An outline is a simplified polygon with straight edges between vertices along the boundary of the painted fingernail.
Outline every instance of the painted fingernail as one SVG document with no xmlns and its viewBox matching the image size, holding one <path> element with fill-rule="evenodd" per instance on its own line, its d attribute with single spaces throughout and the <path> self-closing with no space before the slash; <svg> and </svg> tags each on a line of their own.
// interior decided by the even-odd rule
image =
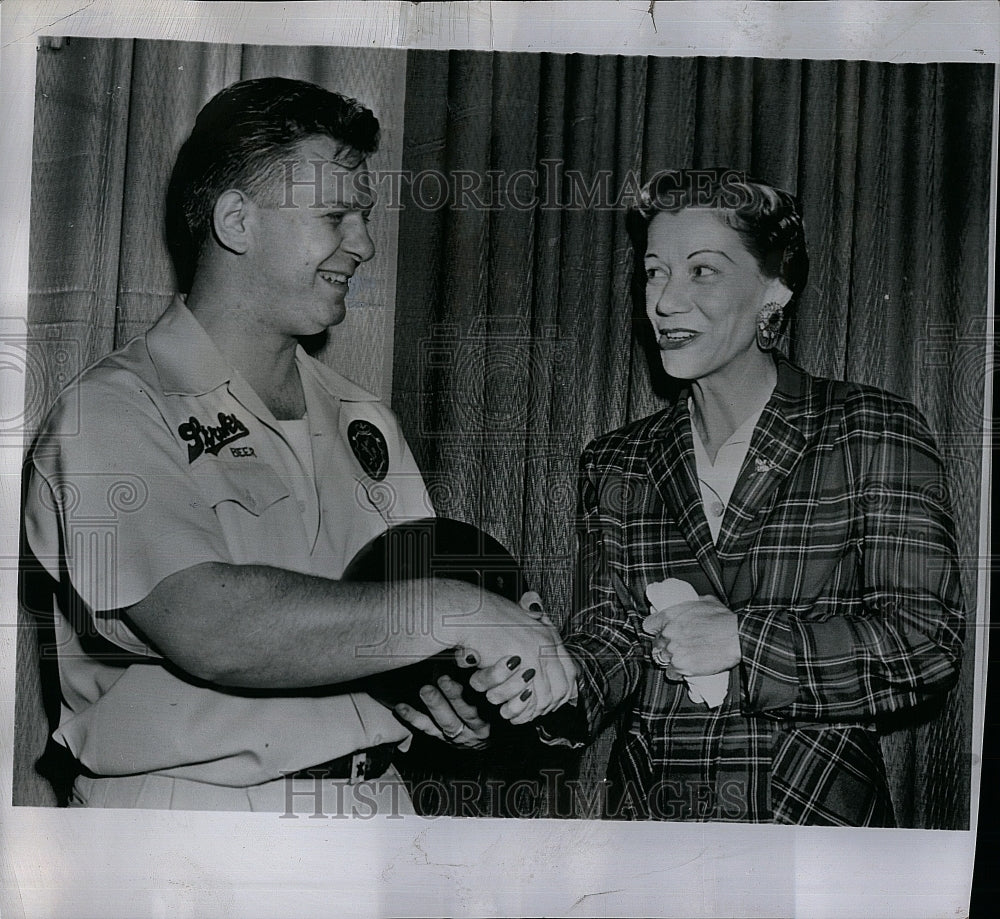
<svg viewBox="0 0 1000 919">
<path fill-rule="evenodd" d="M 543 612 L 543 608 L 541 604 L 536 601 L 530 603 L 528 608 L 532 611 L 539 612 Z"/>
<path fill-rule="evenodd" d="M 530 681 L 534 676 L 536 672 L 534 668 L 527 669 L 522 675 L 523 680 L 526 682 Z"/>
<path fill-rule="evenodd" d="M 521 658 L 515 655 L 508 659 L 506 665 L 508 669 L 512 671 L 518 667 L 521 662 Z"/>
<path fill-rule="evenodd" d="M 466 663 L 474 666 L 477 662 L 477 657 L 473 654 L 468 654 L 465 659 Z"/>
<path fill-rule="evenodd" d="M 531 689 L 526 689 L 521 693 L 519 697 L 521 701 L 527 701 L 531 697 L 532 693 Z"/>
</svg>

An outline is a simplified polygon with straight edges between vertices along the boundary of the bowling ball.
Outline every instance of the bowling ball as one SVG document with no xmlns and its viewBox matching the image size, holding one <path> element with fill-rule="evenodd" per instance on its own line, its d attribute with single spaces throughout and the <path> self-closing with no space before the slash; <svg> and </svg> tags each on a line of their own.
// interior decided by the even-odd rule
<svg viewBox="0 0 1000 919">
<path fill-rule="evenodd" d="M 439 578 L 459 580 L 517 602 L 526 588 L 523 574 L 518 563 L 500 542 L 476 526 L 450 518 L 432 517 L 394 525 L 367 543 L 353 558 L 341 576 L 344 581 L 389 583 L 404 580 L 429 580 L 426 596 L 433 597 L 433 580 Z M 458 667 L 453 649 L 443 651 L 431 657 L 389 670 L 362 681 L 359 687 L 390 708 L 401 702 L 427 713 L 418 692 L 422 686 L 435 683 L 439 677 L 446 674 L 466 688 L 474 669 Z M 430 625 L 404 616 L 408 628 L 426 628 Z"/>
</svg>

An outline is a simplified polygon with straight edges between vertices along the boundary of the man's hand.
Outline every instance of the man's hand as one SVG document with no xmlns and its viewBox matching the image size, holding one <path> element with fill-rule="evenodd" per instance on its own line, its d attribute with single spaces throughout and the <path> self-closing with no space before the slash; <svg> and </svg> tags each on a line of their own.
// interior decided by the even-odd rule
<svg viewBox="0 0 1000 919">
<path fill-rule="evenodd" d="M 396 705 L 393 710 L 400 718 L 412 727 L 438 739 L 458 747 L 470 749 L 481 749 L 487 746 L 490 733 L 490 724 L 480 717 L 478 710 L 462 698 L 462 686 L 444 674 L 437 680 L 437 686 L 426 685 L 421 688 L 420 695 L 429 712 L 429 716 L 403 703 Z"/>
<path fill-rule="evenodd" d="M 486 654 L 479 658 L 476 664 L 480 669 L 470 679 L 470 687 L 485 693 L 490 702 L 500 707 L 500 714 L 514 724 L 522 724 L 548 713 L 574 697 L 576 693 L 576 665 L 564 648 L 554 627 L 544 611 L 539 594 L 527 591 L 520 599 L 520 606 L 541 631 L 536 634 L 547 634 L 547 643 L 538 647 L 535 652 L 522 650 L 519 654 L 510 642 L 511 636 L 507 636 L 504 655 L 490 664 Z M 461 662 L 463 666 L 471 666 L 467 658 Z"/>
<path fill-rule="evenodd" d="M 653 614 L 644 621 L 644 630 L 657 636 L 653 646 L 654 659 L 664 660 L 678 673 L 684 676 L 710 675 L 728 670 L 740 663 L 742 655 L 737 626 L 737 617 L 715 597 L 706 595 L 694 600 L 680 603 Z"/>
</svg>

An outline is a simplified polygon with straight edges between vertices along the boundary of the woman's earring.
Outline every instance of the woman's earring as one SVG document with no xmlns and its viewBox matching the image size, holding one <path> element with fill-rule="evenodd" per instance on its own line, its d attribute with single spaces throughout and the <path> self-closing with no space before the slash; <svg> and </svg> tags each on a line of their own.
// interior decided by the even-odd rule
<svg viewBox="0 0 1000 919">
<path fill-rule="evenodd" d="M 783 306 L 775 300 L 764 305 L 758 315 L 756 332 L 757 344 L 762 351 L 769 351 L 773 349 L 779 336 L 784 318 Z"/>
</svg>

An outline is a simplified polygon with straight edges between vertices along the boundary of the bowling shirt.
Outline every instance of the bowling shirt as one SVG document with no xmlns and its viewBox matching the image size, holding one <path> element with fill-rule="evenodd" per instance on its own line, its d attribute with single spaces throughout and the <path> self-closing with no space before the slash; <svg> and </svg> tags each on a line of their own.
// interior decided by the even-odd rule
<svg viewBox="0 0 1000 919">
<path fill-rule="evenodd" d="M 93 775 L 116 776 L 150 773 L 227 786 L 251 786 L 375 744 L 408 741 L 409 734 L 389 711 L 363 692 L 229 690 L 197 681 L 176 668 L 127 623 L 119 612 L 143 599 L 167 576 L 204 562 L 269 566 L 336 580 L 358 549 L 392 524 L 433 515 L 426 488 L 394 414 L 375 397 L 300 350 L 295 357 L 305 397 L 307 425 L 294 434 L 277 421 L 250 386 L 229 365 L 179 296 L 150 330 L 86 370 L 56 401 L 32 453 L 24 526 L 30 549 L 56 582 L 58 663 L 62 694 L 61 718 L 54 735 Z M 377 646 L 355 653 L 379 655 Z"/>
</svg>

